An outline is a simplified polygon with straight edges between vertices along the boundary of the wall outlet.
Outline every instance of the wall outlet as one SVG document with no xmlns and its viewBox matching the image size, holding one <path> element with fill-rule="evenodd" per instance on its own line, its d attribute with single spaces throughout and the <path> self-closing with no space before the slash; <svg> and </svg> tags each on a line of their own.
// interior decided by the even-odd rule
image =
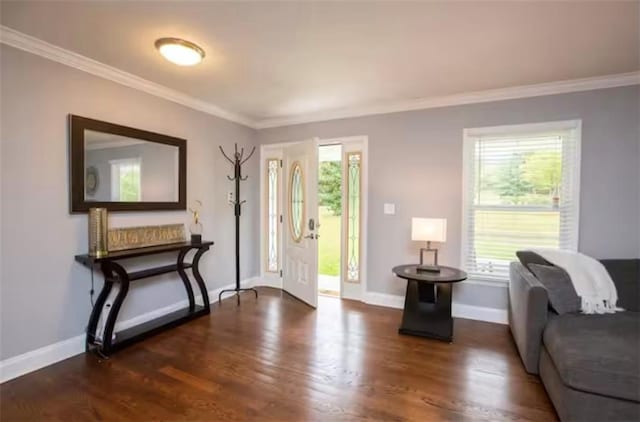
<svg viewBox="0 0 640 422">
<path fill-rule="evenodd" d="M 384 206 L 384 214 L 389 215 L 395 215 L 395 204 L 391 203 L 385 203 Z"/>
<path fill-rule="evenodd" d="M 227 201 L 229 204 L 233 204 L 235 203 L 234 198 L 234 193 L 230 191 L 227 194 Z"/>
</svg>

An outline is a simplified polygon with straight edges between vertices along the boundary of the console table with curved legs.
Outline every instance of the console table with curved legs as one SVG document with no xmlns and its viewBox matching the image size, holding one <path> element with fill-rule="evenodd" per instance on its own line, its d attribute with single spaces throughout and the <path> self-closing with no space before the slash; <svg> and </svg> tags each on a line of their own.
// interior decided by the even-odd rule
<svg viewBox="0 0 640 422">
<path fill-rule="evenodd" d="M 86 343 L 87 350 L 94 348 L 102 355 L 107 356 L 120 349 L 166 329 L 171 328 L 200 316 L 211 313 L 207 289 L 199 270 L 199 262 L 203 254 L 212 246 L 214 242 L 202 242 L 198 243 L 184 242 L 180 243 L 110 252 L 108 256 L 98 258 L 87 255 L 75 255 L 76 261 L 91 269 L 99 266 L 104 276 L 104 284 L 92 310 L 87 328 Z M 188 306 L 139 325 L 114 333 L 115 324 L 121 307 L 127 295 L 130 282 L 176 271 L 182 280 L 188 299 Z M 168 265 L 130 272 L 125 269 L 119 261 L 140 257 L 165 253 L 178 252 L 176 264 Z M 185 270 L 191 268 L 202 299 L 202 304 L 197 304 L 191 282 Z M 191 263 L 184 262 L 185 257 L 190 250 L 197 250 Z"/>
</svg>

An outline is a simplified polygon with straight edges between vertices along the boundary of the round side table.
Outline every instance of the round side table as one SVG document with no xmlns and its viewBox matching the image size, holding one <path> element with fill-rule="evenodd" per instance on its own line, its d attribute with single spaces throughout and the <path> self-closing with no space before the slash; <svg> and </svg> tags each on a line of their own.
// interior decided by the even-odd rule
<svg viewBox="0 0 640 422">
<path fill-rule="evenodd" d="M 407 279 L 407 286 L 401 327 L 398 333 L 438 339 L 451 342 L 453 337 L 453 320 L 451 314 L 452 292 L 452 284 L 466 279 L 467 275 L 464 271 L 454 268 L 440 265 L 440 272 L 434 272 L 418 271 L 418 265 L 401 265 L 393 268 L 393 273 L 400 278 Z"/>
</svg>

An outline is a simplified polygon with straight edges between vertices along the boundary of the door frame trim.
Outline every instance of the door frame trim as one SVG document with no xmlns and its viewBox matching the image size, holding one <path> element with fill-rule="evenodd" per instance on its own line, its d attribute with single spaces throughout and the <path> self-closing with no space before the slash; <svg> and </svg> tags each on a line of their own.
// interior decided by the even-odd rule
<svg viewBox="0 0 640 422">
<path fill-rule="evenodd" d="M 364 301 L 366 296 L 368 275 L 367 269 L 368 241 L 369 179 L 369 138 L 365 135 L 350 136 L 329 138 L 321 138 L 313 137 L 316 141 L 317 146 L 340 144 L 351 144 L 360 143 L 362 147 L 362 166 L 361 179 L 362 187 L 361 192 L 362 196 L 361 221 L 362 228 L 361 235 L 361 261 L 360 266 L 361 276 L 360 283 L 348 283 L 352 285 L 360 285 L 359 292 L 352 292 L 346 295 L 344 287 L 345 283 L 341 275 L 341 285 L 340 298 Z M 282 160 L 282 149 L 286 147 L 301 143 L 301 141 L 285 142 L 265 144 L 260 145 L 260 273 L 261 279 L 269 278 L 269 285 L 283 289 L 282 276 L 276 281 L 273 273 L 267 273 L 265 269 L 266 259 L 263 248 L 266 241 L 266 221 L 264 217 L 266 210 L 266 205 L 264 199 L 266 194 L 265 175 L 266 168 L 265 164 L 266 152 L 270 150 L 279 151 L 279 156 Z M 279 249 L 281 267 L 282 265 L 283 243 L 281 235 Z M 285 169 L 281 169 L 282 175 Z"/>
<path fill-rule="evenodd" d="M 343 280 L 343 273 L 341 270 L 341 280 L 340 299 L 347 299 L 364 301 L 367 290 L 367 270 L 368 220 L 369 172 L 369 159 L 368 136 L 364 135 L 351 136 L 320 139 L 318 143 L 319 146 L 340 144 L 344 146 L 346 144 L 362 144 L 361 196 L 361 226 L 363 229 L 360 234 L 361 247 L 360 256 L 360 283 L 348 283 Z M 360 286 L 360 288 L 347 292 L 346 285 L 353 286 Z M 340 224 L 343 230 L 344 224 Z M 343 237 L 341 234 L 341 242 Z M 341 254 L 343 252 L 341 247 Z"/>
</svg>

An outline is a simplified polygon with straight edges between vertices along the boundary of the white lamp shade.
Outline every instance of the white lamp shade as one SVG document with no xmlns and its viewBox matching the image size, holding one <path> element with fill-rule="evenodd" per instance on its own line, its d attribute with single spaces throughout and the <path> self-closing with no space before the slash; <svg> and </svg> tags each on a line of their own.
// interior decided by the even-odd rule
<svg viewBox="0 0 640 422">
<path fill-rule="evenodd" d="M 446 226 L 447 220 L 443 218 L 412 218 L 412 241 L 423 241 L 446 242 Z"/>
</svg>

